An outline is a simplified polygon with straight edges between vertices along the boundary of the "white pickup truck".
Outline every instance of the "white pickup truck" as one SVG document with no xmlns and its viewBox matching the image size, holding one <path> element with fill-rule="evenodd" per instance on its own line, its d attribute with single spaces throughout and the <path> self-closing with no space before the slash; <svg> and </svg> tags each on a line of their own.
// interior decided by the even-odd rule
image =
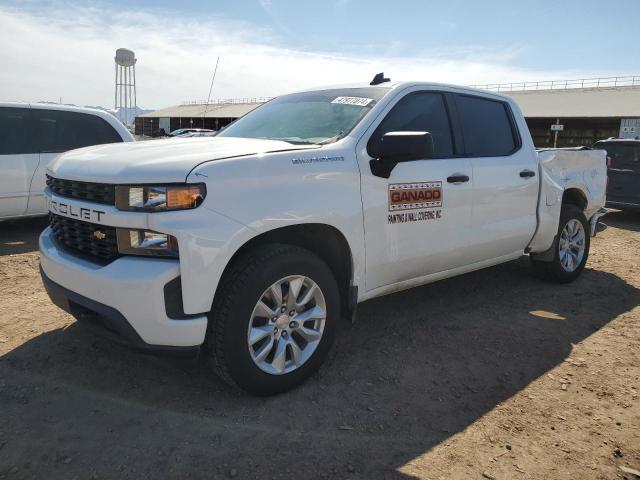
<svg viewBox="0 0 640 480">
<path fill-rule="evenodd" d="M 353 317 L 358 302 L 530 255 L 533 264 L 546 278 L 563 283 L 575 279 L 584 267 L 597 220 L 605 212 L 606 162 L 603 150 L 536 152 L 520 109 L 511 98 L 467 88 L 429 83 L 392 83 L 376 78 L 372 84 L 301 92 L 275 98 L 234 123 L 213 138 L 173 139 L 90 147 L 63 154 L 49 166 L 46 193 L 51 225 L 40 236 L 42 278 L 53 303 L 133 346 L 149 350 L 202 350 L 217 373 L 230 383 L 257 395 L 275 394 L 296 386 L 318 369 L 328 353 L 339 319 Z"/>
</svg>

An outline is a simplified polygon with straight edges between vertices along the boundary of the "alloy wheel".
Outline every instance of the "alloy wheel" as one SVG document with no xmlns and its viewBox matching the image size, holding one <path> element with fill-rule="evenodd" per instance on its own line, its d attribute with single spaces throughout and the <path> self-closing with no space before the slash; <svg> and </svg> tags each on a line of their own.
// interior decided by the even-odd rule
<svg viewBox="0 0 640 480">
<path fill-rule="evenodd" d="M 565 225 L 561 233 L 559 241 L 559 254 L 560 262 L 564 270 L 570 273 L 576 270 L 582 262 L 585 253 L 586 239 L 585 231 L 582 223 L 575 218 L 568 221 Z"/>
<path fill-rule="evenodd" d="M 247 333 L 249 351 L 254 362 L 264 372 L 274 375 L 287 374 L 299 368 L 311 357 L 321 341 L 326 320 L 326 302 L 320 287 L 311 279 L 305 276 L 294 275 L 280 279 L 263 292 L 252 312 Z"/>
</svg>

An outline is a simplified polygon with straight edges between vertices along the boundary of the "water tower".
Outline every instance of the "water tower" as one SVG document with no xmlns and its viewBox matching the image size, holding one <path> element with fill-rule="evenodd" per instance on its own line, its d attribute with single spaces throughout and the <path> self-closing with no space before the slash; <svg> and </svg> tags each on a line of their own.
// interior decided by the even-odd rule
<svg viewBox="0 0 640 480">
<path fill-rule="evenodd" d="M 116 70 L 115 75 L 115 101 L 114 107 L 117 113 L 118 119 L 125 124 L 129 124 L 133 118 L 137 104 L 136 93 L 135 70 L 135 65 L 137 60 L 133 51 L 123 48 L 116 49 L 116 56 L 114 57 Z"/>
</svg>

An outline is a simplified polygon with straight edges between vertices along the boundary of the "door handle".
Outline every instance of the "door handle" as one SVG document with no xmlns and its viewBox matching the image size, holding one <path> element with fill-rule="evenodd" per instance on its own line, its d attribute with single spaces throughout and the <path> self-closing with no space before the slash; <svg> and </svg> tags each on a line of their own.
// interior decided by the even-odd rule
<svg viewBox="0 0 640 480">
<path fill-rule="evenodd" d="M 535 172 L 531 170 L 525 169 L 526 170 L 522 170 L 519 175 L 523 178 L 528 178 L 533 177 L 535 176 Z"/>
<path fill-rule="evenodd" d="M 448 177 L 447 178 L 447 182 L 450 183 L 457 184 L 464 183 L 469 181 L 469 176 L 461 174 L 454 174 Z"/>
</svg>

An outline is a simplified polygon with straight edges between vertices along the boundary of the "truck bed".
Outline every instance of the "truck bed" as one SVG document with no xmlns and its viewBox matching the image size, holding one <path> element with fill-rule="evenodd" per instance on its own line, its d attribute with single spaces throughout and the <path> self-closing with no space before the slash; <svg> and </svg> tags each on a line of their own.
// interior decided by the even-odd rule
<svg viewBox="0 0 640 480">
<path fill-rule="evenodd" d="M 602 210 L 605 204 L 607 176 L 606 167 L 606 152 L 602 150 L 595 150 L 585 147 L 575 148 L 542 149 L 538 150 L 540 180 L 541 184 L 538 202 L 538 227 L 528 249 L 534 253 L 546 252 L 551 246 L 558 228 L 560 210 L 564 193 L 568 190 L 584 199 L 585 205 L 585 215 L 589 221 Z"/>
</svg>

